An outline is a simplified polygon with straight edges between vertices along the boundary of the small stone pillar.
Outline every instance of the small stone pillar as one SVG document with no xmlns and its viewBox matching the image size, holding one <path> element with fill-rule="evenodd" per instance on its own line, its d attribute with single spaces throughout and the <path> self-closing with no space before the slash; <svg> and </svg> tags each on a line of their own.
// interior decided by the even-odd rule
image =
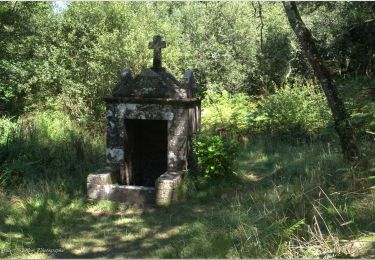
<svg viewBox="0 0 375 260">
<path fill-rule="evenodd" d="M 168 171 L 160 176 L 157 180 L 155 185 L 156 191 L 156 204 L 161 206 L 165 206 L 178 199 L 178 193 L 177 189 L 182 179 L 183 173 L 182 171 L 176 172 Z"/>
</svg>

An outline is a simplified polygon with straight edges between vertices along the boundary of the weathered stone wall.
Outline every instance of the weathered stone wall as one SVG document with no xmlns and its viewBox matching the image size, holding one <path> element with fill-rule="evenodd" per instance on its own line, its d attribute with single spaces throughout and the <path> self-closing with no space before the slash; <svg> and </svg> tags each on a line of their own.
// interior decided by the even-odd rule
<svg viewBox="0 0 375 260">
<path fill-rule="evenodd" d="M 125 163 L 126 144 L 127 136 L 125 123 L 125 119 L 158 120 L 168 120 L 168 170 L 173 171 L 183 171 L 188 167 L 187 162 L 191 152 L 191 138 L 193 133 L 199 130 L 200 118 L 200 102 L 196 100 L 190 102 L 170 103 L 162 104 L 160 100 L 156 100 L 159 102 L 150 104 L 140 103 L 107 103 L 107 163 L 110 165 L 118 179 L 124 178 L 124 172 L 126 167 Z"/>
</svg>

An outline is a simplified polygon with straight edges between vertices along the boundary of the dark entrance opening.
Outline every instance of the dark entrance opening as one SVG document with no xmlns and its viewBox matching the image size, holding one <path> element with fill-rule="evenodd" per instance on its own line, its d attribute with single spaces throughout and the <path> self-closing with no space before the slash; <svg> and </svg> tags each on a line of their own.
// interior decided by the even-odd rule
<svg viewBox="0 0 375 260">
<path fill-rule="evenodd" d="M 167 171 L 167 159 L 168 143 L 167 120 L 129 120 L 131 119 L 125 121 L 125 128 L 127 133 L 127 137 L 125 143 L 125 159 L 127 167 L 125 171 L 129 178 L 129 184 L 139 186 L 155 186 L 155 182 L 158 177 Z"/>
</svg>

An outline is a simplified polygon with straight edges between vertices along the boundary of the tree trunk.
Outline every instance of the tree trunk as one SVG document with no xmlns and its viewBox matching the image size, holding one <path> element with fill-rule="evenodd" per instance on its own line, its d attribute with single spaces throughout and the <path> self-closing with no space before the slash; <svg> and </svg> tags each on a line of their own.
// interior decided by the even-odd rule
<svg viewBox="0 0 375 260">
<path fill-rule="evenodd" d="M 311 33 L 302 20 L 295 2 L 283 2 L 284 8 L 290 24 L 297 37 L 298 40 L 302 48 L 304 54 L 311 65 L 316 76 L 324 92 L 333 116 L 336 131 L 339 137 L 344 159 L 349 162 L 353 161 L 357 158 L 359 153 L 354 132 L 349 120 L 349 116 L 345 108 L 343 101 L 339 98 L 336 87 L 333 82 L 330 72 L 324 63 L 317 49 Z"/>
</svg>

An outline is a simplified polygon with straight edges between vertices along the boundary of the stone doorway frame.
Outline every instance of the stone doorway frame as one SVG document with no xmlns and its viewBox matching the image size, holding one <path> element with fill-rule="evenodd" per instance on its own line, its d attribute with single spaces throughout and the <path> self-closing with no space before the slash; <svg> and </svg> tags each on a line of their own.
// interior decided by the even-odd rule
<svg viewBox="0 0 375 260">
<path fill-rule="evenodd" d="M 106 199 L 124 201 L 138 203 L 149 203 L 154 200 L 159 205 L 166 205 L 177 199 L 177 188 L 188 166 L 188 162 L 191 158 L 193 152 L 191 147 L 192 135 L 199 131 L 200 121 L 200 109 L 201 103 L 198 98 L 190 98 L 178 100 L 174 99 L 153 98 L 108 97 L 104 99 L 107 103 L 107 148 L 106 152 L 107 162 L 110 170 L 99 174 L 91 174 L 88 178 L 88 197 L 92 199 Z M 128 185 L 127 180 L 127 175 L 125 162 L 126 142 L 127 135 L 125 125 L 125 119 L 156 120 L 167 120 L 168 142 L 168 146 L 167 171 L 158 178 L 155 183 L 155 188 Z M 120 185 L 112 183 L 120 183 Z"/>
</svg>

